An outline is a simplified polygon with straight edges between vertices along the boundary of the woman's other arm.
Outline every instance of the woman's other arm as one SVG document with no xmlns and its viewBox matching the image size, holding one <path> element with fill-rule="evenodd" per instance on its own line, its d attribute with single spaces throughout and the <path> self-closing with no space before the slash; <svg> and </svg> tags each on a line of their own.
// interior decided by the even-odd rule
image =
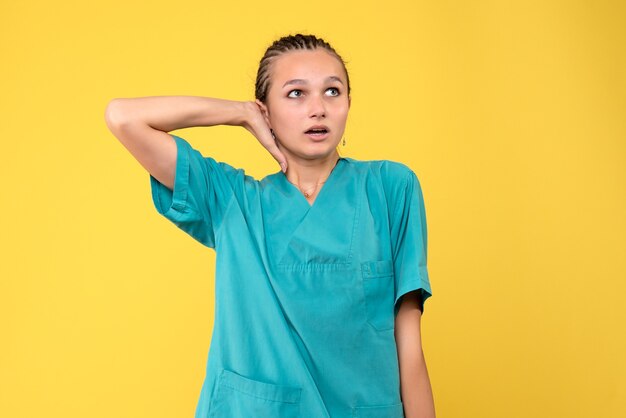
<svg viewBox="0 0 626 418">
<path fill-rule="evenodd" d="M 400 370 L 401 394 L 406 418 L 435 418 L 434 400 L 421 343 L 421 334 L 420 325 L 422 312 L 419 307 L 419 294 L 416 290 L 404 295 L 395 321 L 395 332 Z"/>
<path fill-rule="evenodd" d="M 193 96 L 153 96 L 136 98 L 117 98 L 110 101 L 105 112 L 105 121 L 110 130 L 149 173 L 168 188 L 173 189 L 177 150 L 174 140 L 167 132 L 188 127 L 224 125 L 243 126 L 256 136 L 259 140 L 279 162 L 284 158 L 276 146 L 268 127 L 257 104 L 253 102 L 242 102 L 216 98 Z"/>
</svg>

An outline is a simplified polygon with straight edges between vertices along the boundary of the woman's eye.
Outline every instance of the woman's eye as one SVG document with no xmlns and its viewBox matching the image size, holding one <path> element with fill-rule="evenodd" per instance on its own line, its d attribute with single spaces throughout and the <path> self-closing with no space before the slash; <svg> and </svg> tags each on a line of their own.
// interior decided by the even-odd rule
<svg viewBox="0 0 626 418">
<path fill-rule="evenodd" d="M 288 94 L 288 97 L 300 97 L 302 93 L 303 92 L 299 89 L 293 89 L 295 90 L 291 90 Z M 338 89 L 334 87 L 327 89 L 328 92 L 328 90 L 332 90 L 336 91 L 336 94 L 331 95 L 334 96 L 335 96 L 339 95 L 339 89 Z M 292 95 L 292 93 L 300 93 L 297 95 Z"/>
</svg>

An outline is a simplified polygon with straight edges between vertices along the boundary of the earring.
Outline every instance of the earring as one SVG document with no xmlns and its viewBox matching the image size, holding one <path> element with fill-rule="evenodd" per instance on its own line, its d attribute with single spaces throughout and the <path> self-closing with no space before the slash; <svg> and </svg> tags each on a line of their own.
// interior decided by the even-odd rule
<svg viewBox="0 0 626 418">
<path fill-rule="evenodd" d="M 273 139 L 275 139 L 276 138 L 274 133 L 272 129 L 270 129 Z"/>
<path fill-rule="evenodd" d="M 344 136 L 342 146 L 345 146 L 346 144 L 345 138 Z"/>
</svg>

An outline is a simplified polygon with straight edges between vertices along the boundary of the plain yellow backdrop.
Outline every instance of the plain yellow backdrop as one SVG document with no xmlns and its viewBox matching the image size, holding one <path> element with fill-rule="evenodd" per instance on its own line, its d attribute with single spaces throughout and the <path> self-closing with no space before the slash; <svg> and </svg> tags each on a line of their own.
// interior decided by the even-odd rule
<svg viewBox="0 0 626 418">
<path fill-rule="evenodd" d="M 626 417 L 626 303 L 626 7 L 621 1 L 415 1 L 303 2 L 117 1 L 4 2 L 0 7 L 1 260 L 0 267 L 0 416 L 8 418 L 192 417 L 202 384 L 212 328 L 215 255 L 157 214 L 151 201 L 148 174 L 105 127 L 104 109 L 112 98 L 163 95 L 194 95 L 253 101 L 257 65 L 267 45 L 284 34 L 313 33 L 329 41 L 346 60 L 352 84 L 352 104 L 341 154 L 359 159 L 389 159 L 407 163 L 419 176 L 425 197 L 429 237 L 429 268 L 433 293 L 423 317 L 423 342 L 439 418 Z M 280 169 L 273 159 L 244 128 L 221 126 L 176 131 L 204 154 L 242 168 L 259 179 Z"/>
</svg>

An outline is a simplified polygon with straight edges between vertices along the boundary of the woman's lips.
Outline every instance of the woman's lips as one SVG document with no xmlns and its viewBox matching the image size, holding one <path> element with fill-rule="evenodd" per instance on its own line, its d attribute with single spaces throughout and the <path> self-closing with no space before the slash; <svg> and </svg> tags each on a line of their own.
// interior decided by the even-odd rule
<svg viewBox="0 0 626 418">
<path fill-rule="evenodd" d="M 325 139 L 329 136 L 329 132 L 327 131 L 323 133 L 304 132 L 306 136 L 315 141 L 320 141 Z"/>
</svg>

